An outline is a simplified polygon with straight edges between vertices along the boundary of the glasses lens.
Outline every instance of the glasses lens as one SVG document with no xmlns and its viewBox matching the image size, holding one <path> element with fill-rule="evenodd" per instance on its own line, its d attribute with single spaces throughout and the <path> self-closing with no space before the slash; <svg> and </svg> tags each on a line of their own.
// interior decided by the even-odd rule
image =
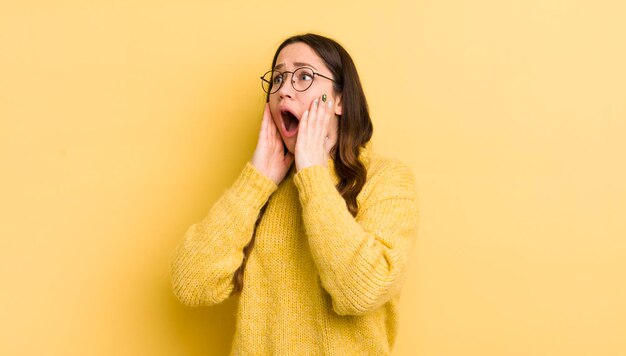
<svg viewBox="0 0 626 356">
<path fill-rule="evenodd" d="M 269 71 L 263 75 L 262 80 L 262 87 L 265 92 L 268 93 L 277 91 L 280 86 L 281 76 L 280 78 L 280 73 L 276 71 Z M 275 86 L 274 83 L 278 83 Z"/>
<path fill-rule="evenodd" d="M 304 68 L 298 68 L 293 74 L 293 86 L 295 90 L 300 91 L 304 91 L 308 89 L 312 85 L 314 78 L 314 73 L 311 69 L 302 67 Z"/>
</svg>

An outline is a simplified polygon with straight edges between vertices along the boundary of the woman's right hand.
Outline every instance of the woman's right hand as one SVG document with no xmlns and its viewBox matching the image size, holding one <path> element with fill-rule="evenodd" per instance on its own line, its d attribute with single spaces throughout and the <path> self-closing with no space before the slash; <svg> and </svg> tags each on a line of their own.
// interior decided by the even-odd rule
<svg viewBox="0 0 626 356">
<path fill-rule="evenodd" d="M 284 153 L 284 144 L 276 126 L 272 118 L 268 103 L 266 103 L 257 145 L 251 161 L 252 165 L 267 177 L 271 179 L 278 185 L 283 180 L 294 161 L 294 155 L 290 152 Z"/>
</svg>

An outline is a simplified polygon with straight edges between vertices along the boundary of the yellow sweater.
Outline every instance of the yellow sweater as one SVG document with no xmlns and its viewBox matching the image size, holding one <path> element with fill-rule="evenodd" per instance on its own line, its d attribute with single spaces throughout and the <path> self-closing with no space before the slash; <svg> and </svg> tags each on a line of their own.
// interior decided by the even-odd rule
<svg viewBox="0 0 626 356">
<path fill-rule="evenodd" d="M 233 275 L 242 262 L 244 246 L 250 241 L 257 216 L 263 205 L 270 201 L 258 226 L 254 245 L 245 268 L 243 289 L 240 297 L 236 319 L 236 328 L 231 351 L 231 355 L 389 355 L 393 346 L 398 328 L 398 299 L 417 229 L 418 211 L 415 181 L 410 169 L 399 161 L 373 155 L 369 142 L 361 151 L 359 157 L 368 170 L 367 181 L 357 199 L 359 211 L 355 219 L 349 212 L 344 200 L 334 186 L 340 181 L 333 171 L 333 161 L 329 160 L 328 168 L 321 166 L 308 167 L 296 173 L 294 166 L 279 186 L 247 163 L 235 182 L 212 207 L 205 218 L 188 229 L 183 240 L 176 250 L 172 263 L 172 286 L 177 298 L 187 306 L 204 306 L 220 303 L 230 296 L 233 289 Z"/>
</svg>

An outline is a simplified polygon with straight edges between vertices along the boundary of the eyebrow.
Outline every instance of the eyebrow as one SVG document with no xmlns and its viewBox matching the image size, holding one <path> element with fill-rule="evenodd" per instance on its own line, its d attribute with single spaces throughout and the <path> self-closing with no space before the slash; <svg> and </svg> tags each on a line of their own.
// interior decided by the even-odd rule
<svg viewBox="0 0 626 356">
<path fill-rule="evenodd" d="M 294 66 L 299 67 L 310 67 L 316 70 L 317 70 L 315 67 L 310 64 L 302 62 L 293 62 Z M 279 69 L 284 67 L 284 65 L 282 62 L 274 67 L 274 69 Z"/>
</svg>

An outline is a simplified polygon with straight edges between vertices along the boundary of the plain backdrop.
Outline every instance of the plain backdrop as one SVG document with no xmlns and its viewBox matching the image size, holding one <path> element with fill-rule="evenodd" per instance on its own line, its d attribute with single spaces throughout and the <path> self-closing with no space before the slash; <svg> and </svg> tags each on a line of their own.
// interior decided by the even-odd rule
<svg viewBox="0 0 626 356">
<path fill-rule="evenodd" d="M 227 355 L 234 328 L 235 298 L 212 308 L 189 308 L 179 304 L 170 289 L 169 262 L 187 227 L 203 218 L 214 201 L 227 189 L 254 152 L 264 100 L 259 78 L 269 68 L 275 48 L 288 35 L 311 31 L 338 39 L 354 57 L 369 101 L 374 124 L 374 150 L 409 163 L 417 176 L 421 214 L 418 241 L 401 299 L 401 322 L 394 355 L 461 356 L 595 355 L 626 355 L 626 84 L 626 6 L 623 1 L 595 0 L 356 1 L 352 2 L 153 1 L 9 1 L 0 1 L 0 307 L 0 355 Z"/>
</svg>

